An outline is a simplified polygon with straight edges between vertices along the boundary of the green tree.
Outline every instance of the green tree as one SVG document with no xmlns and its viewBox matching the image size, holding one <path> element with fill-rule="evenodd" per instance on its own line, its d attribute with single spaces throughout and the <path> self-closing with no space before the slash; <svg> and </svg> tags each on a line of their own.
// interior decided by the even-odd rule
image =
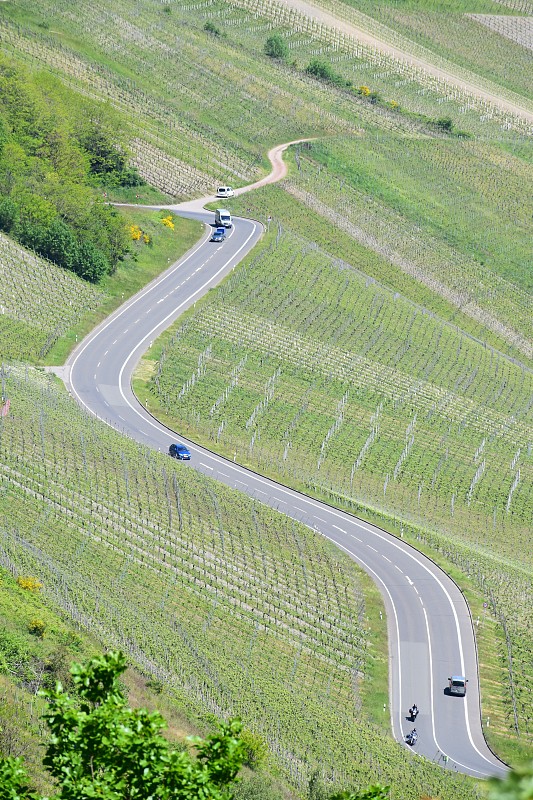
<svg viewBox="0 0 533 800">
<path fill-rule="evenodd" d="M 89 282 L 96 283 L 106 274 L 111 270 L 108 262 L 103 253 L 89 241 L 84 240 L 79 243 L 76 254 L 76 259 L 73 266 L 73 270 L 81 277 Z"/>
<path fill-rule="evenodd" d="M 305 70 L 306 73 L 323 80 L 336 84 L 346 83 L 333 69 L 329 63 L 318 58 L 313 58 L 308 65 Z"/>
<path fill-rule="evenodd" d="M 438 128 L 443 131 L 449 133 L 453 132 L 454 127 L 454 123 L 451 117 L 447 116 L 445 117 L 441 117 L 437 119 L 435 123 Z"/>
<path fill-rule="evenodd" d="M 257 769 L 262 765 L 266 758 L 268 753 L 268 748 L 266 742 L 260 734 L 244 729 L 241 734 L 241 739 L 243 743 L 245 754 L 244 764 L 252 769 Z"/>
<path fill-rule="evenodd" d="M 0 230 L 8 232 L 15 226 L 18 216 L 18 210 L 17 206 L 8 196 L 0 200 Z"/>
<path fill-rule="evenodd" d="M 53 800 L 124 800 L 156 798 L 160 800 L 228 800 L 231 796 L 230 785 L 235 779 L 244 759 L 244 748 L 239 736 L 241 727 L 238 721 L 222 724 L 218 732 L 204 739 L 193 738 L 197 753 L 196 760 L 186 751 L 173 750 L 161 733 L 165 723 L 159 713 L 128 709 L 118 680 L 126 667 L 125 657 L 118 651 L 91 659 L 88 665 L 74 664 L 71 670 L 72 680 L 77 696 L 71 697 L 58 682 L 55 689 L 43 692 L 50 705 L 45 717 L 52 735 L 43 762 L 59 787 Z M 21 760 L 0 758 L 0 800 L 40 800 L 28 787 Z"/>
<path fill-rule="evenodd" d="M 47 228 L 37 248 L 40 254 L 51 261 L 64 268 L 70 270 L 74 270 L 77 263 L 78 255 L 78 244 L 75 236 L 69 226 L 57 217 Z"/>
<path fill-rule="evenodd" d="M 284 39 L 278 34 L 274 34 L 266 39 L 264 50 L 266 55 L 272 58 L 283 60 L 286 59 L 289 53 L 289 49 Z"/>
</svg>

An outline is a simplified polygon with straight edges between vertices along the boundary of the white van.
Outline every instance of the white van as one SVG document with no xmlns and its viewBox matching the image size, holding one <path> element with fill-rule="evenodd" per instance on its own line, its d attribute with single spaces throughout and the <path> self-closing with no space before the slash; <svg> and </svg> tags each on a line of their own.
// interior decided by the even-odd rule
<svg viewBox="0 0 533 800">
<path fill-rule="evenodd" d="M 230 212 L 225 209 L 220 208 L 215 210 L 215 225 L 227 228 L 231 228 L 233 223 L 231 217 Z"/>
<path fill-rule="evenodd" d="M 222 198 L 228 198 L 234 196 L 234 190 L 229 186 L 221 186 L 217 188 L 216 196 Z"/>
</svg>

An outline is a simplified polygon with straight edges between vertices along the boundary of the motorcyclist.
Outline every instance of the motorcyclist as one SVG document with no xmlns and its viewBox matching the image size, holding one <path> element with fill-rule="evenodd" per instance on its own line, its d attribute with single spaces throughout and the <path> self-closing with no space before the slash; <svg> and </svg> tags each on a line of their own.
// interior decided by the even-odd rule
<svg viewBox="0 0 533 800">
<path fill-rule="evenodd" d="M 410 709 L 409 709 L 411 718 L 414 722 L 419 712 L 418 707 L 414 703 Z"/>
</svg>

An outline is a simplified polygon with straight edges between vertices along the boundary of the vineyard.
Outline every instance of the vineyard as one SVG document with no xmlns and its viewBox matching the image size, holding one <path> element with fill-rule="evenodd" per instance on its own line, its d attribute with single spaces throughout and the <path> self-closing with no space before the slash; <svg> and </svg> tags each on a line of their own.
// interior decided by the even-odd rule
<svg viewBox="0 0 533 800">
<path fill-rule="evenodd" d="M 533 364 L 531 294 L 531 123 L 460 85 L 357 39 L 348 29 L 357 26 L 467 81 L 531 112 L 529 0 L 454 0 L 442 14 L 437 0 L 325 2 L 321 5 L 347 25 L 332 26 L 282 0 L 113 0 L 42 0 L 5 2 L 0 23 L 2 50 L 35 70 L 49 70 L 84 97 L 110 104 L 121 118 L 133 165 L 150 184 L 178 200 L 206 195 L 219 184 L 245 185 L 265 172 L 267 147 L 306 136 L 319 139 L 293 150 L 289 177 L 281 184 L 231 199 L 231 212 L 263 220 L 268 231 L 257 251 L 148 351 L 139 374 L 152 376 L 142 390 L 177 430 L 234 460 L 395 530 L 457 567 L 483 597 L 489 618 L 497 623 L 501 685 L 491 687 L 499 734 L 533 744 L 532 587 L 529 565 L 533 511 Z M 391 782 L 396 800 L 433 796 L 458 800 L 479 796 L 468 780 L 410 756 L 366 717 L 362 688 L 371 685 L 385 631 L 370 630 L 367 602 L 377 602 L 375 587 L 338 551 L 307 528 L 113 432 L 83 415 L 49 378 L 31 369 L 79 320 L 104 302 L 104 294 L 0 236 L 0 351 L 1 371 L 0 460 L 0 563 L 14 574 L 38 575 L 49 601 L 106 644 L 120 646 L 187 711 L 205 721 L 236 714 L 265 739 L 277 768 L 303 793 L 316 768 L 330 787 Z M 136 240 L 138 261 L 124 265 L 135 288 L 151 277 L 161 220 L 153 217 Z M 266 56 L 265 40 L 278 33 L 289 55 L 280 61 Z M 337 82 L 313 77 L 306 68 L 313 58 L 330 66 Z M 161 264 L 175 256 L 170 244 Z"/>
<path fill-rule="evenodd" d="M 483 576 L 518 645 L 526 634 L 532 592 L 522 556 L 528 546 L 533 508 L 533 372 L 434 317 L 309 242 L 280 231 L 263 251 L 230 278 L 221 290 L 167 338 L 161 352 L 153 355 L 159 365 L 152 380 L 152 392 L 179 430 L 187 431 L 217 449 L 285 482 L 353 509 L 373 508 L 439 534 L 447 541 L 470 550 L 472 568 L 484 561 Z M 516 682 L 524 706 L 533 683 L 533 675 L 526 662 Z M 509 596 L 507 581 L 500 578 L 508 570 L 521 575 L 519 597 Z"/>
<path fill-rule="evenodd" d="M 420 759 L 406 757 L 404 750 L 366 720 L 361 709 L 358 686 L 374 657 L 358 570 L 341 552 L 303 526 L 156 453 L 139 446 L 82 414 L 53 382 L 27 368 L 10 368 L 2 372 L 3 391 L 11 400 L 10 414 L 0 419 L 0 499 L 2 538 L 1 563 L 18 575 L 36 575 L 43 584 L 43 592 L 79 624 L 109 644 L 120 645 L 147 674 L 158 678 L 185 707 L 221 716 L 238 715 L 266 739 L 274 757 L 294 784 L 303 789 L 317 765 L 331 785 L 364 784 L 377 779 L 394 784 L 393 798 L 418 798 L 419 786 L 444 798 L 475 798 L 467 778 L 446 772 Z"/>
<path fill-rule="evenodd" d="M 500 84 L 499 93 L 505 97 L 504 87 L 531 100 L 531 83 L 528 79 L 530 56 L 525 48 L 531 45 L 531 38 L 527 36 L 529 18 L 533 11 L 533 4 L 528 0 L 459 0 L 445 4 L 431 0 L 418 0 L 402 6 L 389 0 L 355 0 L 347 6 L 335 0 L 328 0 L 323 5 L 341 18 L 350 20 L 365 30 L 370 30 L 385 40 L 404 48 L 415 55 L 425 56 L 434 63 L 447 63 L 454 74 L 476 74 L 478 84 L 482 85 L 483 76 L 486 81 Z M 495 33 L 489 33 L 480 27 L 486 23 Z"/>
<path fill-rule="evenodd" d="M 446 299 L 482 325 L 503 338 L 527 361 L 533 363 L 531 308 L 531 275 L 528 266 L 530 243 L 529 203 L 524 191 L 531 179 L 531 169 L 518 159 L 499 157 L 489 148 L 472 143 L 444 142 L 437 144 L 422 140 L 404 141 L 401 148 L 396 136 L 376 132 L 365 137 L 356 148 L 348 141 L 330 140 L 326 146 L 314 146 L 315 155 L 299 154 L 297 172 L 287 188 L 291 194 L 334 224 Z M 408 200 L 403 199 L 406 185 L 410 188 Z M 459 194 L 462 202 L 453 202 Z"/>
<path fill-rule="evenodd" d="M 355 134 L 366 122 L 394 130 L 418 131 L 421 124 L 413 114 L 432 117 L 450 114 L 468 131 L 511 144 L 522 142 L 529 130 L 528 124 L 409 64 L 409 60 L 398 60 L 272 0 L 241 0 L 233 4 L 210 0 L 192 5 L 137 3 L 133 12 L 130 0 L 115 3 L 111 11 L 104 2 L 76 5 L 48 0 L 30 9 L 43 19 L 30 27 L 25 2 L 19 0 L 12 24 L 6 14 L 0 26 L 0 38 L 6 51 L 19 54 L 37 67 L 46 66 L 84 95 L 109 102 L 123 112 L 128 121 L 134 163 L 149 182 L 178 198 L 204 194 L 219 183 L 243 184 L 250 181 L 264 165 L 265 146 L 300 137 L 302 131 L 318 135 Z M 308 76 L 303 68 L 312 57 L 326 58 L 355 87 L 365 84 L 383 96 L 385 103 L 377 107 L 348 91 L 332 90 Z M 274 63 L 262 55 L 265 39 L 273 31 L 280 31 L 290 52 L 290 63 Z M 95 43 L 89 55 L 83 53 L 82 38 Z M 203 30 L 206 24 L 214 26 L 219 36 Z M 405 116 L 393 110 L 402 106 L 409 112 Z M 58 29 L 68 36 L 57 36 Z"/>
<path fill-rule="evenodd" d="M 0 232 L 0 333 L 2 358 L 36 361 L 44 357 L 57 340 L 83 316 L 103 303 L 105 296 L 103 292 L 72 274 L 40 258 L 30 251 L 26 250 Z M 34 302 L 28 302 L 28 298 L 34 298 Z"/>
</svg>

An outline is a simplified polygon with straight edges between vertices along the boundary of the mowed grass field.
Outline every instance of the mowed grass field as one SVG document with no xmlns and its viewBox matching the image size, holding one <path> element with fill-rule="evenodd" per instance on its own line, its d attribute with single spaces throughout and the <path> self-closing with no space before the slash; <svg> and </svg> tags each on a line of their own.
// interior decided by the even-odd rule
<svg viewBox="0 0 533 800">
<path fill-rule="evenodd" d="M 291 154 L 291 174 L 282 186 L 233 200 L 231 208 L 271 223 L 263 248 L 153 349 L 141 372 L 153 378 L 148 390 L 167 420 L 210 446 L 295 485 L 400 530 L 455 565 L 483 596 L 494 628 L 495 671 L 487 708 L 502 741 L 520 737 L 526 752 L 531 744 L 531 543 L 532 489 L 530 212 L 531 140 L 526 124 L 443 84 L 267 2 L 151 2 L 77 3 L 17 0 L 2 5 L 1 40 L 6 50 L 57 74 L 74 88 L 121 108 L 129 131 L 133 162 L 152 185 L 178 199 L 206 194 L 218 183 L 241 185 L 264 173 L 267 146 L 302 136 L 319 136 L 321 141 Z M 313 764 L 330 765 L 334 781 L 392 779 L 399 796 L 411 796 L 403 762 L 389 741 L 385 753 L 377 737 L 356 743 L 354 717 L 318 717 L 337 680 L 342 713 L 360 702 L 352 678 L 371 684 L 371 667 L 324 670 L 319 657 L 282 643 L 276 675 L 264 654 L 271 648 L 257 616 L 234 628 L 235 608 L 244 614 L 255 575 L 288 570 L 293 557 L 283 544 L 281 566 L 254 541 L 239 561 L 239 600 L 218 604 L 206 576 L 229 542 L 226 530 L 271 528 L 271 520 L 256 523 L 248 505 L 244 523 L 232 519 L 237 500 L 221 500 L 213 486 L 202 485 L 188 518 L 168 466 L 162 473 L 146 452 L 126 457 L 123 443 L 71 424 L 72 408 L 54 417 L 54 437 L 49 440 L 45 414 L 60 401 L 51 392 L 16 379 L 18 401 L 45 410 L 33 432 L 29 456 L 16 455 L 27 441 L 19 431 L 4 451 L 22 467 L 8 485 L 35 487 L 9 499 L 18 516 L 9 557 L 47 573 L 51 595 L 81 622 L 124 644 L 139 663 L 185 688 L 180 701 L 221 713 L 246 706 L 250 726 L 261 729 L 286 775 L 303 787 Z M 523 92 L 523 47 L 500 42 L 507 56 L 489 77 L 510 92 Z M 85 493 L 73 531 L 65 526 L 57 542 L 47 525 L 64 498 Z M 40 441 L 49 460 L 66 458 L 76 479 L 35 475 L 34 452 Z M 197 554 L 194 541 L 185 546 L 195 579 L 177 577 L 186 558 L 173 544 L 182 527 L 207 538 Z M 465 789 L 443 785 L 427 765 L 413 784 L 434 795 L 460 797 Z M 329 85 L 307 75 L 304 67 L 317 56 L 353 87 Z M 289 59 L 280 64 L 264 56 L 264 40 L 275 31 L 288 43 Z M 205 601 L 174 599 L 172 586 L 198 580 L 211 599 Z M 445 18 L 413 1 L 402 9 L 427 29 Z M 492 55 L 496 34 L 474 20 L 464 30 Z M 458 2 L 448 10 L 456 25 L 462 12 L 497 13 L 496 4 Z M 94 442 L 110 470 L 90 472 L 86 447 Z M 470 40 L 457 62 L 484 77 L 489 74 L 474 58 Z M 105 563 L 101 583 L 86 597 L 82 589 L 99 562 Z M 302 711 L 290 689 L 293 673 L 302 683 L 306 707 Z M 45 486 L 39 512 L 23 513 L 37 487 Z M 59 549 L 85 561 L 79 576 Z M 379 104 L 355 93 L 360 85 L 380 94 Z M 325 573 L 323 591 L 335 592 L 331 569 Z M 141 492 L 143 509 L 133 521 L 128 517 Z M 371 653 L 363 622 L 353 628 Z M 265 690 L 257 707 L 251 697 L 261 683 Z M 339 592 L 354 586 L 344 571 Z M 177 636 L 182 644 L 179 662 L 172 648 Z M 146 632 L 161 617 L 156 638 Z M 109 621 L 100 623 L 101 608 L 109 609 Z M 385 2 L 391 20 L 399 8 Z M 204 523 L 204 505 L 216 509 Z M 310 720 L 303 734 L 295 723 Z M 450 117 L 452 127 L 435 124 Z M 311 604 L 313 618 L 323 612 Z"/>
<path fill-rule="evenodd" d="M 408 754 L 367 717 L 361 706 L 361 685 L 379 671 L 372 662 L 382 658 L 367 614 L 375 615 L 377 592 L 370 588 L 371 612 L 367 612 L 363 589 L 369 591 L 370 582 L 343 553 L 301 525 L 155 452 L 139 446 L 82 413 L 51 377 L 27 367 L 10 367 L 1 372 L 4 389 L 12 401 L 9 415 L 0 419 L 0 488 L 1 562 L 18 575 L 38 575 L 46 598 L 108 645 L 121 646 L 146 674 L 160 680 L 181 707 L 204 718 L 237 715 L 268 743 L 272 763 L 303 792 L 316 768 L 330 785 L 366 785 L 375 780 L 394 783 L 394 798 L 418 798 L 421 785 L 443 798 L 473 798 L 477 794 L 471 781 Z"/>
</svg>

